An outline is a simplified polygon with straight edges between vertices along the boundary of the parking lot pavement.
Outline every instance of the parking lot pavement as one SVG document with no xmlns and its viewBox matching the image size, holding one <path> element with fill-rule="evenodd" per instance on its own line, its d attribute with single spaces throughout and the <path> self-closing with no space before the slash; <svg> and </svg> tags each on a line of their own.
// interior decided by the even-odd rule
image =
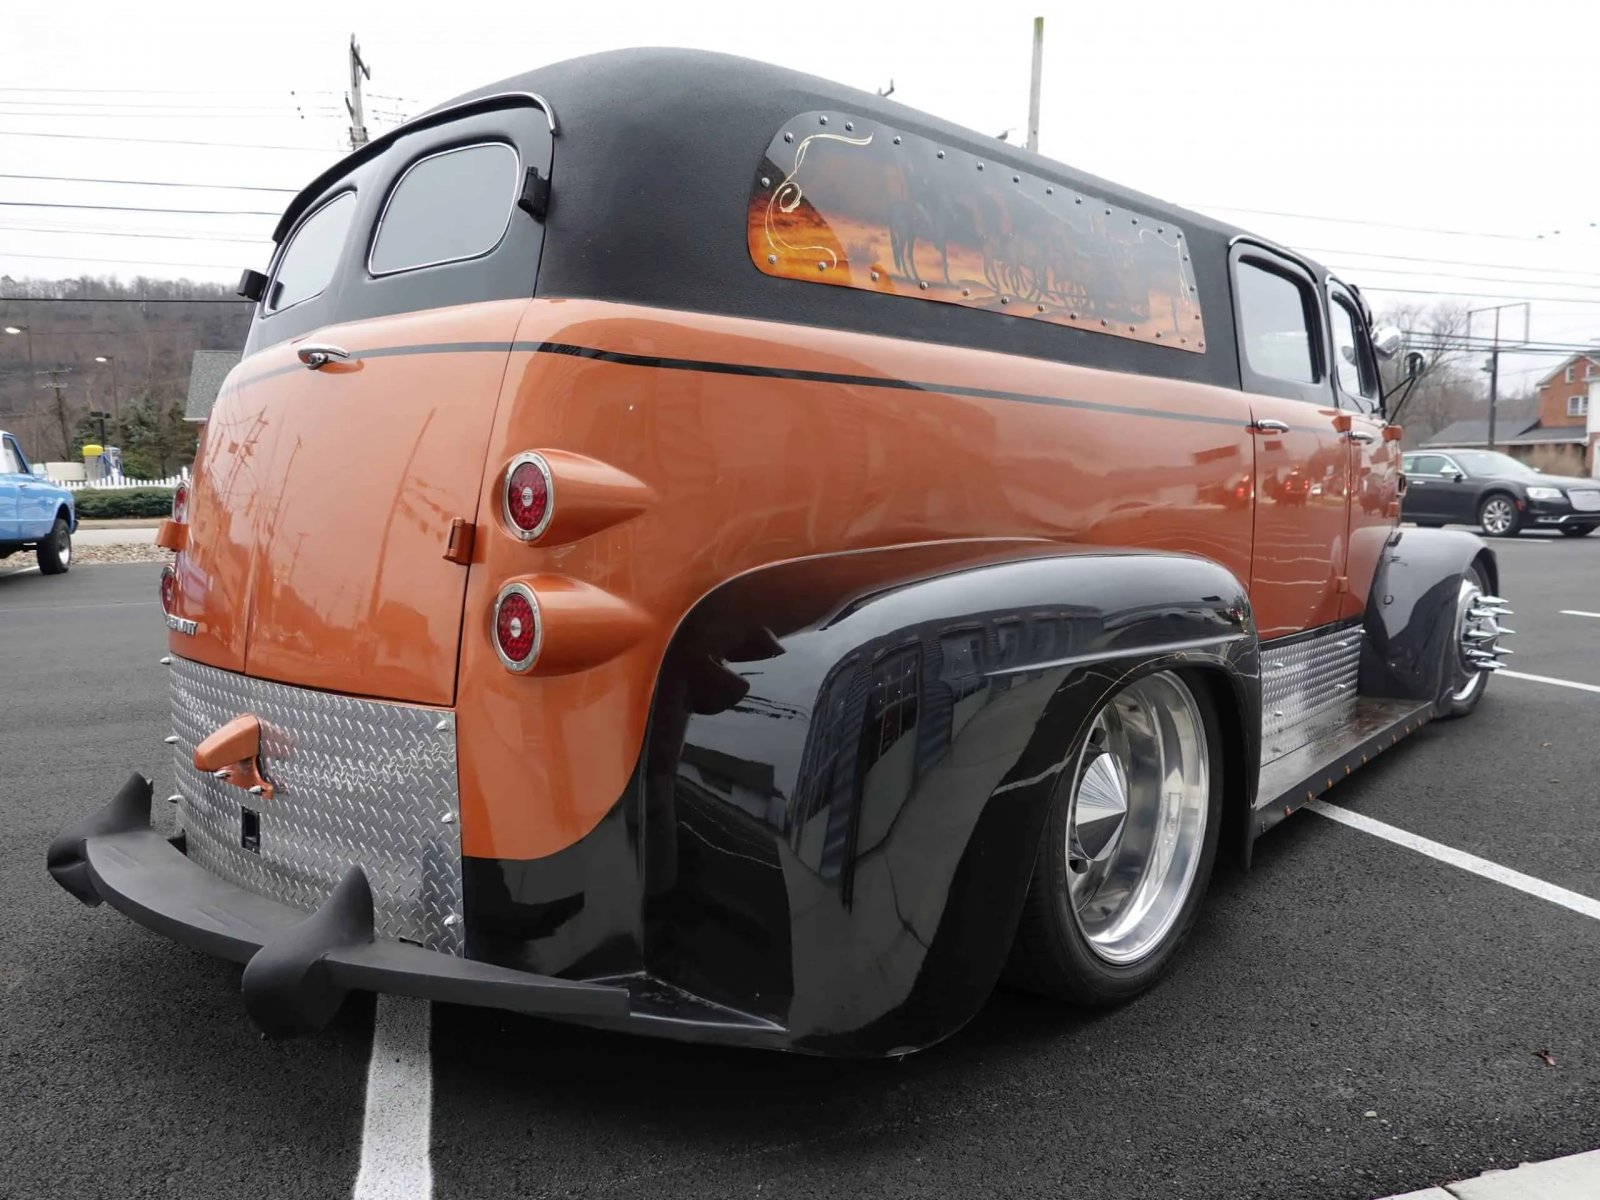
<svg viewBox="0 0 1600 1200">
<path fill-rule="evenodd" d="M 0 1197 L 34 1200 L 62 1197 L 326 1197 L 348 1194 L 359 1147 L 372 1000 L 355 1003 L 323 1039 L 264 1043 L 247 1020 L 238 999 L 239 968 L 182 948 L 140 929 L 105 907 L 91 910 L 69 899 L 44 872 L 44 849 L 56 831 L 107 800 L 134 769 L 148 774 L 165 795 L 173 776 L 163 738 L 168 728 L 164 632 L 155 601 L 158 566 L 81 567 L 57 578 L 19 572 L 0 580 L 0 906 L 6 930 L 0 955 Z"/>
<path fill-rule="evenodd" d="M 1173 974 L 1151 994 L 1112 1012 L 1084 1015 L 1002 992 L 968 1029 L 941 1046 L 898 1062 L 848 1063 L 664 1044 L 446 1005 L 432 1011 L 431 1166 L 433 1196 L 866 1196 L 1067 1194 L 1103 1197 L 1376 1198 L 1600 1146 L 1600 1028 L 1593 1019 L 1600 922 L 1307 812 L 1261 840 L 1252 872 L 1224 871 Z M 164 642 L 154 609 L 155 565 L 0 578 L 0 647 L 8 694 L 0 736 L 0 898 L 14 922 L 0 970 L 0 1041 L 11 1086 L 1 1091 L 0 1195 L 350 1196 L 361 1152 L 372 1001 L 353 1001 L 332 1031 L 311 1041 L 266 1044 L 250 1029 L 237 997 L 238 971 L 145 934 L 111 911 L 81 908 L 45 877 L 42 850 L 57 828 L 106 797 L 135 766 L 164 784 L 165 682 L 154 663 Z M 1427 729 L 1328 794 L 1333 804 L 1599 898 L 1600 814 L 1593 777 L 1600 695 L 1497 677 L 1475 716 Z M 1502 549 L 1518 669 L 1600 684 L 1600 621 L 1560 616 L 1559 608 L 1600 608 L 1582 589 L 1600 575 L 1600 540 Z"/>
</svg>

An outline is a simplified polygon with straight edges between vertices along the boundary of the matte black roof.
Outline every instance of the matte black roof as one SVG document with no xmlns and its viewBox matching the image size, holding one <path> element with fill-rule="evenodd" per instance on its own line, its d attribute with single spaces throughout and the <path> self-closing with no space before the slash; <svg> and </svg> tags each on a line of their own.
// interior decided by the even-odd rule
<svg viewBox="0 0 1600 1200">
<path fill-rule="evenodd" d="M 1227 263 L 1228 245 L 1241 230 L 878 96 L 806 74 L 730 55 L 680 49 L 633 49 L 562 61 L 467 92 L 394 131 L 400 135 L 457 105 L 506 93 L 533 93 L 546 99 L 558 128 L 552 168 L 552 198 L 536 291 L 539 296 L 576 296 L 868 331 L 1238 387 L 1239 381 Z M 1202 354 L 948 305 L 764 276 L 751 264 L 746 239 L 746 212 L 753 181 L 771 140 L 795 115 L 830 110 L 873 120 L 1178 225 L 1189 239 L 1210 348 Z M 324 173 L 289 206 L 280 233 L 346 170 L 392 144 L 392 134 Z M 1150 138 L 1150 153 L 1163 153 L 1163 139 Z"/>
</svg>

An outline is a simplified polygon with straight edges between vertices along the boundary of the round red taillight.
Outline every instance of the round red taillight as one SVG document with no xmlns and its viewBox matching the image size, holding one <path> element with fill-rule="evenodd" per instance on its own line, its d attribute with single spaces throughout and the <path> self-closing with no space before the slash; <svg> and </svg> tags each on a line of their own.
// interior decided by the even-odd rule
<svg viewBox="0 0 1600 1200">
<path fill-rule="evenodd" d="M 171 520 L 181 523 L 185 522 L 187 517 L 187 507 L 189 499 L 189 486 L 187 482 L 180 482 L 175 489 L 172 505 Z"/>
<path fill-rule="evenodd" d="M 542 637 L 538 606 L 533 594 L 526 585 L 515 583 L 503 588 L 497 598 L 494 610 L 492 634 L 497 654 L 504 666 L 516 673 L 531 669 L 539 653 Z"/>
<path fill-rule="evenodd" d="M 534 540 L 545 531 L 553 514 L 553 481 L 549 467 L 543 457 L 534 453 L 523 453 L 513 459 L 507 469 L 504 482 L 503 511 L 506 524 L 513 533 L 524 540 Z"/>
<path fill-rule="evenodd" d="M 176 607 L 177 589 L 176 574 L 172 566 L 168 565 L 163 569 L 160 581 L 160 601 L 163 612 L 167 615 L 173 615 Z"/>
</svg>

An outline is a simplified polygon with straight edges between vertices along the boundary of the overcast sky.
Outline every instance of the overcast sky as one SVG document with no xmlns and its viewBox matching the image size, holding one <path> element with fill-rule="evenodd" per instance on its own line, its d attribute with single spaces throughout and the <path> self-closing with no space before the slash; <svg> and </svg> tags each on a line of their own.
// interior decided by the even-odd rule
<svg viewBox="0 0 1600 1200">
<path fill-rule="evenodd" d="M 346 43 L 354 31 L 370 66 L 368 129 L 375 133 L 465 89 L 545 63 L 603 49 L 656 44 L 714 49 L 777 62 L 871 91 L 894 81 L 896 99 L 980 131 L 1020 138 L 1026 115 L 1032 16 L 1047 17 L 1040 149 L 1048 156 L 1234 222 L 1311 253 L 1366 290 L 1376 307 L 1446 298 L 1396 290 L 1456 294 L 1475 307 L 1531 297 L 1535 338 L 1582 343 L 1600 336 L 1600 87 L 1594 66 L 1600 5 L 1546 2 L 1167 3 L 924 3 L 696 4 L 466 0 L 420 5 L 362 0 L 278 0 L 260 5 L 58 1 L 7 5 L 0 36 L 0 276 L 140 275 L 234 281 L 243 266 L 265 266 L 274 212 L 346 147 Z M 239 185 L 283 191 L 56 182 L 14 175 Z M 1552 360 L 1523 358 L 1507 363 L 1514 384 L 1531 382 Z M 230 210 L 235 216 L 49 205 Z"/>
</svg>

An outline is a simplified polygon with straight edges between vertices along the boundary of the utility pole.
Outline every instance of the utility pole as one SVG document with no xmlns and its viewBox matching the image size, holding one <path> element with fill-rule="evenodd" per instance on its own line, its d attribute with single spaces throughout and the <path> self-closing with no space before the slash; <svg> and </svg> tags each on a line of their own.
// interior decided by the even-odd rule
<svg viewBox="0 0 1600 1200">
<path fill-rule="evenodd" d="M 349 132 L 351 149 L 358 149 L 370 140 L 364 122 L 362 89 L 363 79 L 370 79 L 370 70 L 362 58 L 359 46 L 352 32 L 349 48 L 350 86 L 345 102 L 351 123 Z"/>
<path fill-rule="evenodd" d="M 1037 152 L 1039 141 L 1039 119 L 1042 67 L 1042 55 L 1044 24 L 1043 16 L 1035 17 L 1033 31 L 1032 67 L 1030 91 L 1028 126 L 1026 147 L 1029 151 Z"/>
<path fill-rule="evenodd" d="M 1472 315 L 1486 311 L 1493 311 L 1495 320 L 1493 339 L 1489 354 L 1489 407 L 1487 437 L 1488 450 L 1494 450 L 1496 445 L 1496 433 L 1498 390 L 1498 360 L 1501 353 L 1500 340 L 1500 314 L 1504 309 L 1521 307 L 1525 316 L 1523 344 L 1528 341 L 1531 310 L 1526 303 L 1515 303 L 1468 311 L 1467 317 L 1467 333 L 1470 337 Z"/>
<path fill-rule="evenodd" d="M 71 433 L 64 395 L 64 388 L 59 377 L 71 373 L 71 368 L 58 367 L 36 372 L 49 377 L 48 381 L 41 384 L 41 387 L 54 389 L 55 413 L 61 436 L 61 444 L 63 448 L 63 461 L 69 461 L 71 457 Z"/>
</svg>

